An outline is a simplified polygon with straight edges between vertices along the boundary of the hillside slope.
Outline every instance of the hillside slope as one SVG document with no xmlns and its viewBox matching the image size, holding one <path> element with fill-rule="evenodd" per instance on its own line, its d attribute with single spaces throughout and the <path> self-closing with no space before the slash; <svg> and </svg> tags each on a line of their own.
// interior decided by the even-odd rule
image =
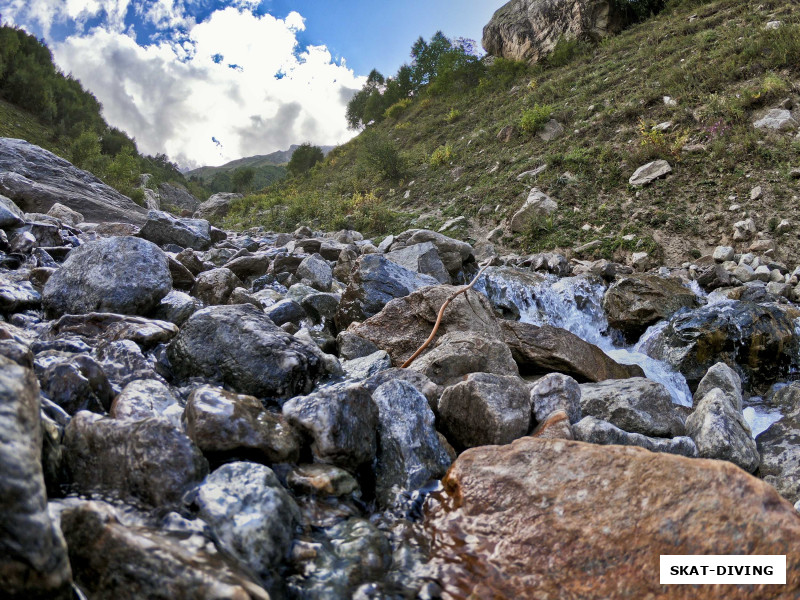
<svg viewBox="0 0 800 600">
<path fill-rule="evenodd" d="M 531 252 L 557 249 L 573 256 L 626 258 L 630 252 L 644 250 L 672 265 L 705 254 L 721 243 L 746 249 L 753 240 L 734 241 L 735 223 L 752 217 L 761 237 L 773 238 L 779 258 L 798 260 L 800 138 L 797 131 L 771 132 L 756 129 L 752 123 L 769 109 L 800 104 L 800 6 L 787 0 L 766 0 L 755 7 L 749 2 L 672 0 L 659 15 L 593 47 L 564 41 L 547 63 L 529 67 L 502 87 L 481 82 L 467 92 L 439 95 L 423 93 L 334 152 L 305 179 L 290 181 L 272 193 L 243 199 L 227 224 L 291 228 L 302 222 L 330 228 L 352 225 L 375 234 L 392 233 L 409 226 L 439 228 L 448 220 L 463 215 L 469 220 L 447 234 L 476 243 L 517 211 L 535 186 L 557 200 L 558 210 L 549 217 L 532 220 L 524 232 L 511 235 L 507 227 L 500 243 L 506 250 Z M 657 158 L 670 162 L 673 174 L 639 190 L 627 183 L 638 167 Z M 525 111 L 529 119 L 549 115 L 565 127 L 562 137 L 548 142 L 522 128 Z M 399 149 L 405 162 L 398 178 L 387 178 L 375 167 L 387 146 Z M 595 240 L 594 248 L 580 252 L 572 250 Z M 497 134 L 506 127 L 510 134 L 504 142 Z M 519 177 L 536 168 L 537 175 Z M 488 67 L 487 78 L 499 67 Z"/>
</svg>

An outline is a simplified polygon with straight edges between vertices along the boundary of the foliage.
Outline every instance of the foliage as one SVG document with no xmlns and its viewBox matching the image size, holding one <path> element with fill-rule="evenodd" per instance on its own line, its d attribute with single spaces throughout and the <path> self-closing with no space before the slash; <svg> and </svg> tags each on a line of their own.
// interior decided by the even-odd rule
<svg viewBox="0 0 800 600">
<path fill-rule="evenodd" d="M 250 167 L 242 167 L 234 171 L 231 177 L 232 186 L 234 191 L 238 193 L 246 192 L 251 190 L 255 174 L 255 170 Z"/>
<path fill-rule="evenodd" d="M 560 67 L 566 65 L 579 55 L 587 53 L 590 47 L 587 43 L 579 39 L 562 36 L 557 42 L 551 53 L 547 56 L 546 61 L 549 67 Z"/>
<path fill-rule="evenodd" d="M 386 109 L 384 115 L 386 118 L 395 119 L 399 118 L 406 110 L 410 106 L 412 102 L 411 98 L 404 98 L 399 100 Z"/>
<path fill-rule="evenodd" d="M 627 16 L 628 20 L 639 21 L 643 20 L 661 11 L 665 6 L 667 0 L 613 0 L 618 10 Z"/>
<path fill-rule="evenodd" d="M 368 131 L 363 137 L 359 155 L 360 161 L 372 170 L 377 171 L 384 179 L 396 180 L 401 177 L 405 169 L 405 162 L 396 145 L 385 136 Z"/>
<path fill-rule="evenodd" d="M 313 166 L 324 159 L 324 155 L 322 149 L 309 143 L 304 143 L 295 150 L 287 166 L 287 171 L 290 176 L 294 177 L 301 176 L 309 172 Z"/>
<path fill-rule="evenodd" d="M 447 123 L 452 123 L 458 120 L 461 116 L 461 111 L 455 108 L 451 108 L 451 109 L 446 118 Z"/>
<path fill-rule="evenodd" d="M 429 161 L 431 166 L 436 167 L 442 166 L 450 163 L 455 158 L 455 152 L 452 145 L 448 143 L 435 149 L 431 156 Z"/>
<path fill-rule="evenodd" d="M 495 90 L 501 90 L 509 88 L 515 82 L 529 71 L 529 67 L 527 62 L 511 60 L 500 57 L 496 57 L 488 68 L 486 68 L 479 82 L 479 92 L 486 93 Z"/>
<path fill-rule="evenodd" d="M 552 107 L 548 105 L 540 105 L 536 103 L 533 108 L 524 110 L 521 116 L 519 124 L 522 131 L 527 134 L 531 134 L 535 133 L 545 125 L 549 121 L 553 111 Z"/>
</svg>

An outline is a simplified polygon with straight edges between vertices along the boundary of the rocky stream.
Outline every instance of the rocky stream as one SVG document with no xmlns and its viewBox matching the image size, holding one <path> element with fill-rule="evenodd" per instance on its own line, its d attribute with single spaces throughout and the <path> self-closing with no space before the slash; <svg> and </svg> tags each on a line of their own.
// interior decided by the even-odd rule
<svg viewBox="0 0 800 600">
<path fill-rule="evenodd" d="M 51 187 L 47 213 L 22 212 L 36 188 L 16 178 L 16 200 L 0 197 L 0 587 L 8 598 L 218 599 L 571 598 L 797 598 L 800 583 L 800 427 L 798 271 L 772 258 L 723 248 L 686 266 L 638 272 L 620 263 L 571 261 L 557 253 L 506 257 L 429 230 L 410 230 L 374 243 L 355 231 L 223 232 L 204 220 L 115 208 L 106 220 L 96 205 L 92 223 L 68 205 L 70 194 Z M 659 554 L 787 554 L 787 585 L 686 588 L 658 584 Z M 441 305 L 485 267 L 473 288 L 451 300 L 430 347 L 406 369 L 401 366 L 431 334 Z"/>
</svg>

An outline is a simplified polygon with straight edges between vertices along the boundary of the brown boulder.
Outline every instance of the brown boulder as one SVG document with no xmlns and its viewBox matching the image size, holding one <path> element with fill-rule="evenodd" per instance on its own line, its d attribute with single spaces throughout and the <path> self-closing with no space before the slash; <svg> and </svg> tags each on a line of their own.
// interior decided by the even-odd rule
<svg viewBox="0 0 800 600">
<path fill-rule="evenodd" d="M 682 599 L 787 599 L 800 596 L 800 516 L 772 487 L 726 462 L 652 453 L 641 448 L 608 446 L 526 437 L 508 446 L 475 448 L 462 454 L 447 474 L 439 504 L 429 505 L 424 522 L 428 534 L 436 541 L 434 558 L 429 567 L 444 591 L 443 598 L 534 598 L 543 600 L 569 598 L 608 600 L 637 598 Z M 659 584 L 659 556 L 679 554 L 743 554 L 756 555 L 787 554 L 787 586 L 663 586 Z"/>
<path fill-rule="evenodd" d="M 351 325 L 347 330 L 376 344 L 379 348 L 388 352 L 394 364 L 398 366 L 407 360 L 429 336 L 435 323 L 439 309 L 449 296 L 460 288 L 452 286 L 443 285 L 424 288 L 388 303 L 381 312 L 361 323 Z M 485 295 L 469 290 L 454 299 L 447 308 L 437 333 L 439 337 L 454 331 L 469 331 L 486 338 L 502 339 L 502 333 L 489 301 Z"/>
<path fill-rule="evenodd" d="M 612 379 L 623 379 L 633 377 L 644 377 L 644 373 L 638 365 L 621 365 L 608 356 L 598 347 L 583 340 L 569 331 L 549 325 L 538 326 L 527 323 L 512 321 L 500 321 L 505 342 L 510 348 L 514 359 L 523 375 L 556 372 L 568 374 L 580 382 L 596 382 Z"/>
</svg>

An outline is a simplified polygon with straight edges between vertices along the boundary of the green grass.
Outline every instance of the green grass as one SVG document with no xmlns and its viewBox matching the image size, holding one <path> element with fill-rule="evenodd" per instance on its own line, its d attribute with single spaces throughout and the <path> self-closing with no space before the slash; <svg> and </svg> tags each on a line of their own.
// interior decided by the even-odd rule
<svg viewBox="0 0 800 600">
<path fill-rule="evenodd" d="M 396 233 L 401 227 L 438 225 L 450 217 L 464 214 L 473 221 L 464 238 L 472 242 L 521 207 L 531 187 L 540 187 L 560 204 L 551 221 L 502 242 L 511 251 L 567 250 L 590 241 L 601 240 L 601 256 L 646 250 L 676 263 L 710 250 L 732 232 L 742 213 L 727 210 L 734 195 L 764 231 L 775 218 L 800 223 L 797 183 L 787 173 L 800 164 L 800 142 L 789 135 L 764 133 L 751 127 L 756 115 L 791 95 L 800 100 L 800 6 L 787 0 L 763 0 L 757 7 L 737 0 L 672 0 L 661 14 L 597 45 L 562 42 L 551 60 L 530 67 L 500 60 L 469 93 L 418 96 L 380 124 L 369 127 L 369 133 L 392 143 L 404 160 L 402 172 L 388 178 L 359 159 L 366 141 L 363 134 L 331 153 L 304 181 L 296 182 L 291 193 L 321 211 L 303 210 L 297 221 L 341 222 L 353 194 L 369 194 L 386 210 L 360 222 L 373 226 L 364 233 Z M 627 179 L 641 164 L 659 158 L 670 161 L 674 174 L 643 189 L 631 189 Z M 565 135 L 547 144 L 529 133 L 552 116 L 564 126 Z M 789 235 L 779 249 L 782 260 L 800 260 L 797 243 Z M 238 214 L 241 224 L 278 223 L 244 207 Z M 523 130 L 507 143 L 497 140 L 497 132 L 508 124 Z M 547 163 L 547 169 L 534 179 L 517 181 L 517 175 Z M 759 184 L 767 191 L 761 201 L 749 202 L 749 190 Z M 687 145 L 702 145 L 706 150 L 690 154 L 680 150 Z M 778 30 L 765 30 L 766 21 L 783 21 Z M 281 218 L 288 230 L 297 225 L 288 214 Z M 668 120 L 673 124 L 663 132 L 652 127 Z M 663 103 L 664 95 L 676 99 L 676 107 Z M 637 234 L 633 243 L 621 239 L 629 233 Z M 522 127 L 524 114 L 532 125 Z"/>
<path fill-rule="evenodd" d="M 53 128 L 42 124 L 37 117 L 3 100 L 0 100 L 0 137 L 5 137 L 23 139 L 46 149 L 62 157 L 69 159 L 70 155 L 69 146 L 66 140 L 58 138 Z"/>
</svg>

